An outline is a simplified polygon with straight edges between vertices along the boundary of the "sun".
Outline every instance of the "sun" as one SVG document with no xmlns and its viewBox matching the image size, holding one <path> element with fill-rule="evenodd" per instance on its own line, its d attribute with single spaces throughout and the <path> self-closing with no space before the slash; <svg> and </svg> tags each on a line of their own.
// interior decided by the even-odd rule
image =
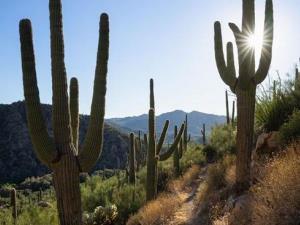
<svg viewBox="0 0 300 225">
<path fill-rule="evenodd" d="M 250 48 L 257 50 L 261 50 L 263 42 L 263 38 L 262 34 L 258 34 L 254 33 L 255 34 L 249 34 L 249 36 L 247 38 L 247 46 Z"/>
</svg>

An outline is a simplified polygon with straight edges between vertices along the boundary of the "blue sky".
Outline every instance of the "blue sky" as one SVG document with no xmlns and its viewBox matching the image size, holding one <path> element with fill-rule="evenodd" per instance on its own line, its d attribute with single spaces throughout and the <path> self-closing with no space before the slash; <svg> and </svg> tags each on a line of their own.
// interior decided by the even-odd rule
<svg viewBox="0 0 300 225">
<path fill-rule="evenodd" d="M 101 12 L 107 12 L 110 16 L 110 53 L 106 113 L 106 117 L 116 117 L 142 114 L 148 112 L 149 79 L 154 77 L 155 83 L 156 110 L 158 114 L 178 109 L 189 111 L 196 110 L 210 113 L 225 114 L 224 91 L 226 87 L 220 78 L 215 65 L 213 45 L 213 24 L 215 20 L 220 20 L 222 24 L 224 39 L 228 41 L 233 40 L 233 36 L 227 25 L 228 22 L 241 23 L 241 0 L 150 0 L 128 0 L 124 1 L 108 0 L 63 0 L 63 8 L 66 63 L 68 77 L 76 76 L 79 80 L 80 88 L 80 113 L 89 114 L 94 76 L 98 35 L 99 16 Z M 22 79 L 19 44 L 18 23 L 21 18 L 30 18 L 33 26 L 36 59 L 41 101 L 50 104 L 52 95 L 51 88 L 49 36 L 49 17 L 47 0 L 10 0 L 0 2 L 0 91 L 0 103 L 9 103 L 23 99 Z M 274 54 L 270 73 L 274 74 L 277 69 L 283 77 L 287 72 L 292 72 L 300 52 L 300 30 L 298 24 L 300 20 L 300 3 L 296 0 L 274 0 L 275 26 Z M 257 26 L 261 30 L 264 17 L 263 13 L 265 0 L 256 0 Z"/>
</svg>

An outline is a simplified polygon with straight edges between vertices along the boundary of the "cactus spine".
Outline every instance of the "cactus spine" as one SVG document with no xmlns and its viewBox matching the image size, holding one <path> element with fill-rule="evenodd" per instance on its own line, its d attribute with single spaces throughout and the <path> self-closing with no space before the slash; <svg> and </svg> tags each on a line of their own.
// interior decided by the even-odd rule
<svg viewBox="0 0 300 225">
<path fill-rule="evenodd" d="M 203 124 L 203 128 L 201 129 L 202 139 L 202 144 L 205 145 L 206 145 L 206 126 L 204 122 Z"/>
<path fill-rule="evenodd" d="M 157 188 L 158 174 L 157 167 L 158 161 L 164 161 L 168 159 L 173 153 L 175 149 L 179 142 L 185 127 L 183 123 L 174 141 L 170 148 L 169 148 L 162 154 L 161 151 L 166 135 L 169 124 L 168 119 L 165 123 L 163 130 L 159 139 L 158 143 L 156 143 L 155 119 L 155 113 L 154 90 L 153 78 L 150 81 L 150 108 L 148 118 L 148 124 L 149 134 L 147 144 L 148 142 L 147 153 L 147 168 L 146 191 L 146 197 L 147 201 L 152 200 L 156 197 L 157 193 Z"/>
<path fill-rule="evenodd" d="M 129 183 L 131 184 L 135 184 L 136 175 L 135 172 L 136 159 L 135 144 L 135 137 L 133 133 L 131 133 L 130 136 L 130 141 L 129 158 Z"/>
<path fill-rule="evenodd" d="M 53 139 L 48 135 L 41 110 L 35 67 L 35 61 L 33 44 L 31 22 L 27 19 L 20 20 L 20 36 L 24 92 L 26 107 L 28 124 L 31 138 L 35 151 L 39 159 L 53 171 L 53 180 L 56 193 L 60 225 L 82 225 L 82 220 L 81 199 L 80 195 L 79 178 L 79 172 L 88 172 L 95 164 L 101 153 L 103 138 L 103 126 L 105 106 L 106 82 L 109 41 L 109 23 L 107 14 L 102 14 L 100 22 L 100 34 L 94 85 L 94 90 L 91 108 L 91 115 L 88 130 L 81 150 L 78 149 L 78 85 L 76 80 L 72 79 L 71 83 L 70 100 L 68 97 L 67 78 L 64 60 L 64 49 L 61 0 L 49 0 L 50 19 L 52 83 L 53 95 L 53 105 L 52 118 L 54 138 Z"/>
<path fill-rule="evenodd" d="M 214 26 L 215 32 L 215 55 L 218 71 L 223 81 L 231 88 L 232 92 L 236 94 L 237 98 L 237 162 L 236 171 L 237 177 L 236 181 L 237 193 L 249 189 L 251 152 L 253 143 L 254 117 L 255 107 L 255 101 L 256 87 L 266 78 L 271 63 L 273 38 L 273 4 L 272 0 L 266 0 L 264 30 L 264 42 L 259 65 L 257 70 L 255 70 L 255 49 L 247 44 L 249 36 L 254 34 L 255 30 L 255 13 L 254 0 L 243 0 L 243 8 L 242 29 L 233 23 L 230 23 L 229 25 L 234 34 L 238 50 L 239 70 L 239 75 L 237 79 L 234 61 L 233 45 L 230 41 L 227 45 L 227 66 L 224 58 L 221 27 L 220 22 L 216 21 Z"/>
<path fill-rule="evenodd" d="M 11 191 L 10 196 L 11 194 L 11 202 L 12 212 L 12 216 L 14 223 L 14 225 L 18 224 L 17 223 L 17 193 L 15 188 L 12 188 Z"/>
</svg>

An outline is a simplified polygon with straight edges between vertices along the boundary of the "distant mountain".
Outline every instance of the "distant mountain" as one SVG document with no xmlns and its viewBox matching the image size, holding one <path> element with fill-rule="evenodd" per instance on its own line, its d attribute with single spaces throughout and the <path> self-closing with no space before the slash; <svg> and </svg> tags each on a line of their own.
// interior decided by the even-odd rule
<svg viewBox="0 0 300 225">
<path fill-rule="evenodd" d="M 26 111 L 24 102 L 18 102 L 8 105 L 0 104 L 0 183 L 11 182 L 19 182 L 30 176 L 41 176 L 50 172 L 47 168 L 41 164 L 34 154 L 27 126 Z M 128 141 L 127 133 L 123 134 L 113 127 L 105 124 L 104 135 L 104 141 L 102 154 L 97 164 L 94 169 L 111 168 L 124 168 L 127 159 Z M 52 135 L 51 114 L 51 105 L 42 105 L 42 109 L 47 126 L 49 134 Z M 89 116 L 80 115 L 80 142 L 82 144 L 88 125 Z"/>
<path fill-rule="evenodd" d="M 207 134 L 210 134 L 211 129 L 214 125 L 219 124 L 225 123 L 227 117 L 222 116 L 204 113 L 195 111 L 189 113 L 179 110 L 174 111 L 162 114 L 156 117 L 156 122 L 157 132 L 159 133 L 162 131 L 164 123 L 167 119 L 170 120 L 170 124 L 168 132 L 168 136 L 172 137 L 174 133 L 174 126 L 176 125 L 180 126 L 180 124 L 184 122 L 185 117 L 186 113 L 188 117 L 188 131 L 191 135 L 194 140 L 200 140 L 200 131 L 202 128 L 202 124 L 205 123 L 206 127 Z M 142 114 L 144 115 L 130 117 L 120 118 L 115 118 L 107 119 L 106 122 L 112 126 L 120 128 L 125 131 L 141 131 L 147 134 L 148 130 L 148 114 Z"/>
</svg>

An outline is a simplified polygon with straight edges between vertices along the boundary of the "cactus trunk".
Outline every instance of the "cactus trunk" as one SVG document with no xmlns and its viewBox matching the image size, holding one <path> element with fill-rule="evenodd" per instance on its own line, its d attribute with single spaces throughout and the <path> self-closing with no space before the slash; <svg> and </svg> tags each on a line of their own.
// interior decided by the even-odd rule
<svg viewBox="0 0 300 225">
<path fill-rule="evenodd" d="M 173 161 L 174 171 L 175 177 L 179 177 L 180 175 L 180 158 L 178 144 L 175 148 L 173 155 Z M 178 133 L 177 126 L 175 126 L 174 131 L 174 139 L 175 139 Z"/>
<path fill-rule="evenodd" d="M 82 214 L 80 193 L 79 178 L 79 171 L 78 166 L 76 163 L 76 159 L 71 155 L 64 155 L 61 159 L 53 173 L 53 182 L 56 194 L 57 203 L 57 207 L 59 216 L 60 224 L 63 225 L 82 225 Z"/>
<path fill-rule="evenodd" d="M 237 153 L 236 186 L 238 193 L 248 189 L 250 185 L 250 174 L 251 154 L 253 147 L 254 120 L 255 106 L 255 98 L 256 90 L 254 87 L 253 89 L 245 91 L 238 90 L 236 94 L 237 94 L 237 103 L 238 107 L 237 116 Z"/>
<path fill-rule="evenodd" d="M 131 133 L 130 136 L 130 141 L 129 158 L 129 183 L 135 185 L 135 177 L 136 179 L 135 170 L 136 155 L 135 148 L 135 138 L 133 133 Z"/>
</svg>

